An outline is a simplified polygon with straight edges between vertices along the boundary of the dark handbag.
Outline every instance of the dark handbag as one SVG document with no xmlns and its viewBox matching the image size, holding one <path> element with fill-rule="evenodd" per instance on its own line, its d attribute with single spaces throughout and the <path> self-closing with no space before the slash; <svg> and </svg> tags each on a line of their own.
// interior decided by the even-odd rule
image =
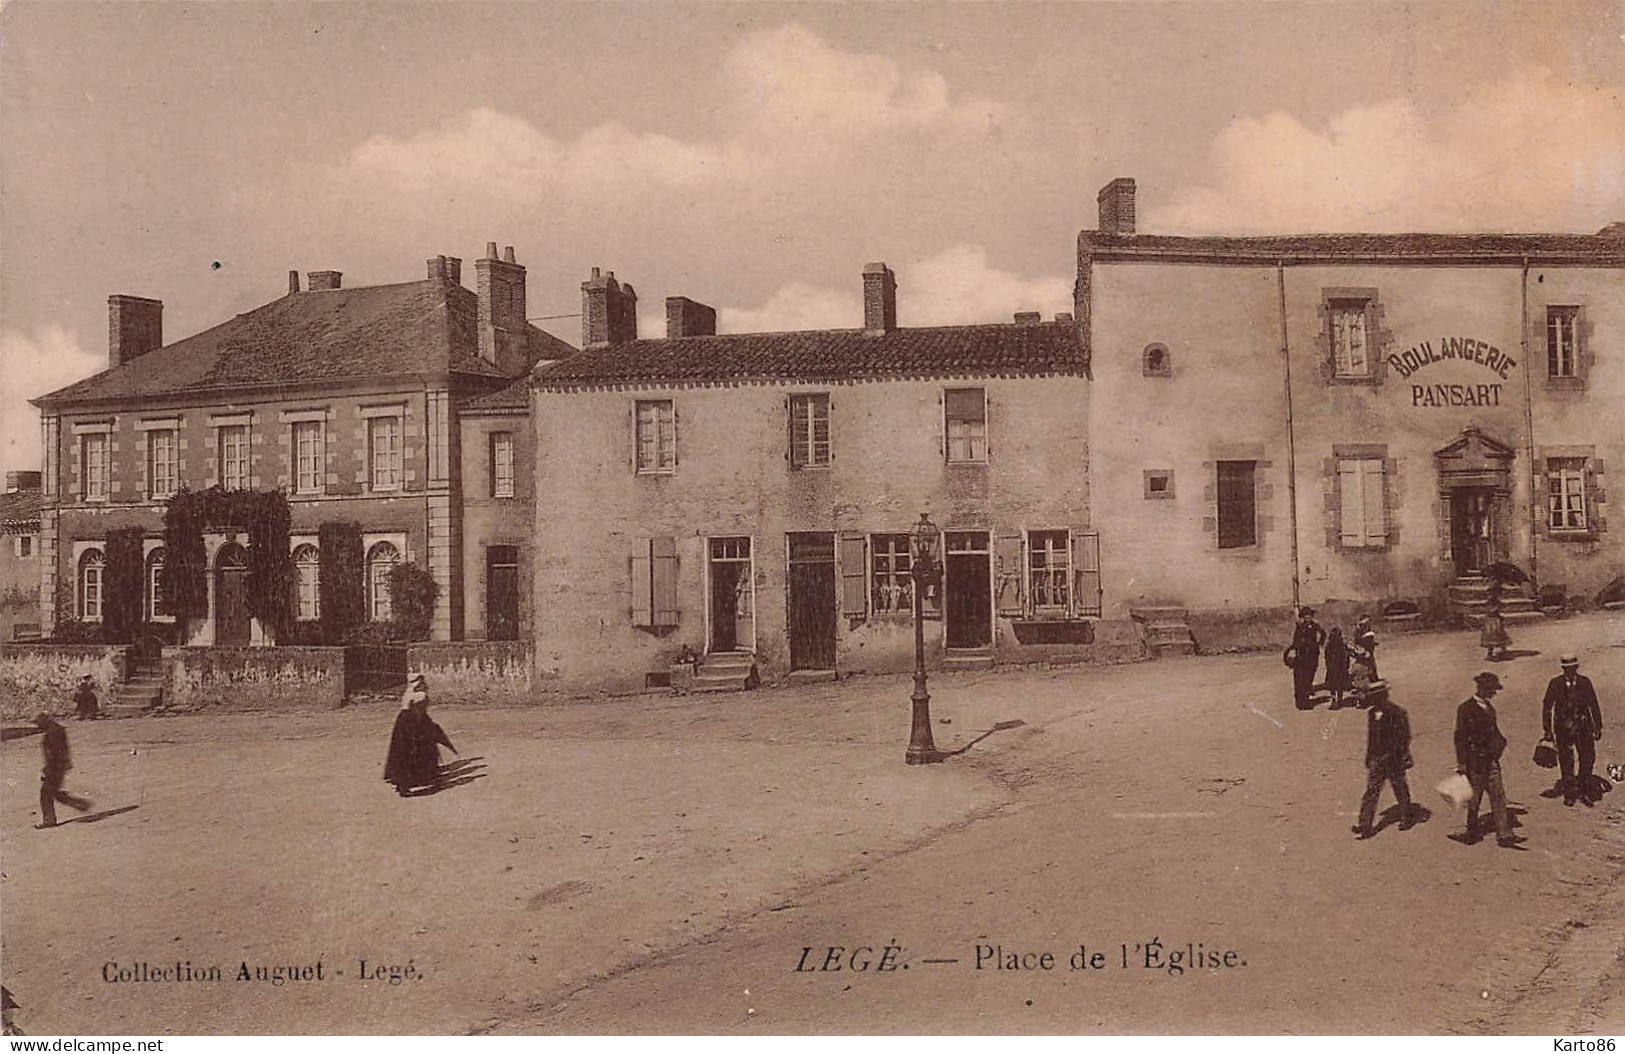
<svg viewBox="0 0 1625 1054">
<path fill-rule="evenodd" d="M 1549 769 L 1557 767 L 1558 759 L 1554 744 L 1548 739 L 1542 739 L 1535 748 L 1533 755 L 1533 761 L 1538 767 Z"/>
</svg>

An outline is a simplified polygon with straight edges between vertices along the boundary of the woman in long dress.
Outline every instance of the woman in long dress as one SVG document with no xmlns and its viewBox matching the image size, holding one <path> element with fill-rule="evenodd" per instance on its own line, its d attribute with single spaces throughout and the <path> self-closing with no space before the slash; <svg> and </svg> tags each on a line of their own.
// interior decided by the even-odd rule
<svg viewBox="0 0 1625 1054">
<path fill-rule="evenodd" d="M 1345 694 L 1351 689 L 1350 672 L 1350 650 L 1343 636 L 1340 628 L 1335 627 L 1330 630 L 1324 649 L 1326 668 L 1325 686 L 1332 698 L 1331 706 L 1334 710 L 1344 705 Z"/>
<path fill-rule="evenodd" d="M 395 720 L 383 778 L 394 784 L 399 795 L 408 796 L 414 788 L 435 786 L 440 780 L 438 745 L 443 744 L 456 753 L 456 749 L 439 725 L 427 715 L 428 700 L 425 679 L 419 674 L 413 676 L 402 696 L 402 706 Z"/>
</svg>

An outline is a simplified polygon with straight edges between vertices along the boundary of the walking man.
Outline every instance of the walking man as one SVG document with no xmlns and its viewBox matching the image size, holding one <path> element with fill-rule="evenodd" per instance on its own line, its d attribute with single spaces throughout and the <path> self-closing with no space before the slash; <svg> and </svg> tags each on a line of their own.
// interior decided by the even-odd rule
<svg viewBox="0 0 1625 1054">
<path fill-rule="evenodd" d="M 1595 689 L 1589 678 L 1579 674 L 1579 661 L 1576 655 L 1568 654 L 1560 659 L 1562 673 L 1550 681 L 1543 702 L 1543 727 L 1546 738 L 1554 742 L 1558 754 L 1565 805 L 1572 806 L 1578 798 L 1590 807 L 1598 800 L 1592 773 L 1595 760 L 1595 743 L 1602 736 L 1602 719 Z M 1579 764 L 1576 772 L 1576 753 Z"/>
<path fill-rule="evenodd" d="M 1300 710 L 1311 709 L 1310 694 L 1320 662 L 1321 647 L 1327 635 L 1314 618 L 1314 609 L 1305 606 L 1300 612 L 1292 643 L 1289 649 L 1293 673 L 1295 706 Z"/>
<path fill-rule="evenodd" d="M 42 743 L 43 763 L 39 801 L 42 820 L 40 830 L 57 826 L 55 805 L 58 801 L 84 813 L 91 807 L 91 802 L 68 793 L 61 788 L 67 772 L 72 768 L 66 729 L 47 713 L 41 712 L 35 716 L 35 724 L 44 734 Z"/>
<path fill-rule="evenodd" d="M 1480 803 L 1487 792 L 1489 798 L 1499 845 L 1504 848 L 1516 848 L 1525 839 L 1512 835 L 1499 760 L 1508 742 L 1498 728 L 1496 713 L 1491 701 L 1503 686 L 1496 673 L 1482 672 L 1475 677 L 1475 694 L 1458 707 L 1454 737 L 1457 759 L 1457 771 L 1466 775 L 1473 791 L 1468 803 L 1466 832 L 1459 840 L 1470 846 L 1478 840 L 1477 821 Z"/>
<path fill-rule="evenodd" d="M 1413 825 L 1413 809 L 1405 772 L 1413 765 L 1410 750 L 1411 734 L 1407 711 L 1392 703 L 1385 690 L 1380 689 L 1371 695 L 1368 719 L 1368 739 L 1365 757 L 1367 784 L 1361 803 L 1358 823 L 1351 830 L 1361 840 L 1374 836 L 1372 824 L 1384 782 L 1392 783 L 1400 810 L 1400 830 L 1409 830 Z"/>
</svg>

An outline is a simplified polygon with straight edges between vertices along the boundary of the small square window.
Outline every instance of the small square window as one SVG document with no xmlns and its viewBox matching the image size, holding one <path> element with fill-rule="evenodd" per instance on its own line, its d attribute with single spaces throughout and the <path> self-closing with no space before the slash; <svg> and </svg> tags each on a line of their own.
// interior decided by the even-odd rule
<svg viewBox="0 0 1625 1054">
<path fill-rule="evenodd" d="M 1143 476 L 1144 488 L 1144 497 L 1151 500 L 1164 499 L 1173 499 L 1175 495 L 1174 488 L 1174 475 L 1172 470 L 1158 469 L 1154 470 L 1144 470 Z"/>
<path fill-rule="evenodd" d="M 1143 375 L 1149 377 L 1172 377 L 1171 357 L 1167 345 L 1159 343 L 1151 343 L 1144 348 L 1142 360 Z"/>
</svg>

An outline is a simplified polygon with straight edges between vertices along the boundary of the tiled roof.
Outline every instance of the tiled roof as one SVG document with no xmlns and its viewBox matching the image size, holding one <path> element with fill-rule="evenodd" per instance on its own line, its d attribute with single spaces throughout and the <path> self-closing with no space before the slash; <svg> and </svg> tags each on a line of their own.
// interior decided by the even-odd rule
<svg viewBox="0 0 1625 1054">
<path fill-rule="evenodd" d="M 1055 322 L 898 329 L 873 337 L 860 330 L 824 330 L 639 340 L 583 352 L 535 375 L 538 388 L 560 390 L 609 384 L 678 383 L 789 380 L 822 381 L 934 376 L 1086 374 L 1087 366 L 1073 324 Z"/>
<path fill-rule="evenodd" d="M 34 489 L 0 494 L 0 530 L 9 533 L 37 530 L 40 522 L 41 491 Z"/>
<path fill-rule="evenodd" d="M 500 371 L 477 356 L 477 297 L 460 286 L 428 280 L 400 284 L 294 293 L 38 399 L 39 404 L 126 398 L 223 388 L 452 371 L 499 377 Z"/>
<path fill-rule="evenodd" d="M 1319 259 L 1449 259 L 1510 261 L 1526 256 L 1540 259 L 1561 258 L 1608 265 L 1625 265 L 1625 236 L 1616 233 L 1580 234 L 1318 234 L 1251 237 L 1183 237 L 1139 234 L 1122 236 L 1088 229 L 1079 235 L 1079 250 L 1097 256 L 1147 256 L 1170 259 L 1188 256 L 1196 258 L 1220 257 L 1274 261 L 1280 259 L 1295 261 Z"/>
<path fill-rule="evenodd" d="M 507 386 L 469 400 L 462 404 L 461 411 L 465 413 L 487 410 L 499 411 L 518 410 L 529 410 L 530 379 L 527 375 Z"/>
</svg>

